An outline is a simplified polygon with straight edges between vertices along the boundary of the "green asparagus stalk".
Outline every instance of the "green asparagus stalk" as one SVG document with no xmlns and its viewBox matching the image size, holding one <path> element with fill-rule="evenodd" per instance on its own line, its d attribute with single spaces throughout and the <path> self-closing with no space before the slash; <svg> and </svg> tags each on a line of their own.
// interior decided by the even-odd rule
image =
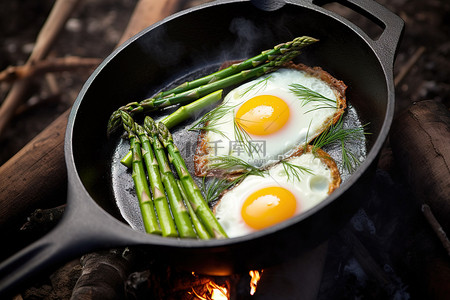
<svg viewBox="0 0 450 300">
<path fill-rule="evenodd" d="M 141 212 L 145 229 L 147 233 L 156 234 L 160 234 L 161 232 L 155 212 L 153 202 L 151 198 L 150 193 L 142 160 L 142 156 L 140 142 L 139 138 L 135 134 L 134 122 L 126 112 L 122 112 L 123 125 L 128 134 L 133 155 L 132 172 L 132 176 L 135 186 Z"/>
<path fill-rule="evenodd" d="M 300 51 L 290 51 L 265 64 L 251 69 L 242 71 L 238 73 L 217 81 L 209 83 L 187 91 L 177 94 L 162 98 L 151 98 L 145 99 L 136 105 L 132 105 L 125 109 L 133 113 L 141 113 L 151 111 L 157 108 L 162 108 L 181 103 L 188 103 L 215 91 L 221 89 L 244 82 L 245 81 L 269 73 L 279 68 L 300 54 Z"/>
<path fill-rule="evenodd" d="M 184 121 L 200 112 L 203 109 L 221 100 L 222 96 L 223 90 L 221 89 L 205 96 L 191 103 L 181 107 L 171 114 L 164 118 L 161 122 L 163 122 L 169 129 L 174 127 Z M 121 160 L 120 162 L 124 165 L 129 168 L 131 167 L 132 157 L 132 153 L 128 152 Z"/>
<path fill-rule="evenodd" d="M 148 133 L 150 141 L 152 144 L 156 159 L 156 163 L 159 167 L 161 180 L 164 185 L 172 210 L 173 215 L 177 226 L 180 237 L 185 238 L 196 238 L 197 236 L 195 232 L 187 210 L 184 203 L 173 173 L 170 167 L 166 153 L 157 136 L 158 132 L 154 123 L 148 122 L 146 117 L 144 124 L 144 130 Z"/>
<path fill-rule="evenodd" d="M 273 70 L 275 66 L 275 62 L 271 62 L 269 67 L 269 63 L 259 67 L 250 70 L 246 70 L 218 81 L 178 94 L 169 97 L 161 98 L 149 98 L 139 102 L 132 102 L 122 107 L 111 115 L 108 125 L 108 135 L 119 126 L 121 121 L 120 117 L 120 111 L 125 111 L 132 115 L 139 113 L 149 112 L 159 107 L 162 108 L 176 104 L 189 103 L 217 90 L 236 84 L 255 77 L 260 76 Z"/>
<path fill-rule="evenodd" d="M 174 112 L 163 119 L 162 121 L 169 129 L 174 127 L 184 121 L 196 115 L 203 109 L 215 103 L 216 103 L 222 99 L 223 89 L 218 90 L 213 92 L 189 104 L 182 106 Z"/>
<path fill-rule="evenodd" d="M 136 132 L 141 142 L 142 155 L 145 163 L 154 203 L 162 232 L 162 236 L 169 237 L 174 237 L 179 236 L 171 213 L 161 180 L 159 168 L 149 141 L 144 129 L 140 125 L 135 123 Z"/>
<path fill-rule="evenodd" d="M 186 83 L 172 90 L 161 93 L 152 98 L 146 99 L 140 102 L 133 102 L 121 107 L 111 115 L 108 125 L 108 135 L 120 126 L 120 110 L 126 111 L 132 114 L 140 112 L 144 112 L 151 111 L 159 107 L 163 107 L 179 103 L 190 102 L 216 90 L 224 88 L 267 73 L 273 71 L 300 54 L 300 49 L 319 40 L 309 37 L 301 37 L 284 45 L 279 45 L 272 50 L 266 51 L 255 57 L 244 61 L 241 66 L 230 67 L 223 70 L 223 74 L 219 71 L 210 75 L 205 78 Z"/>
<path fill-rule="evenodd" d="M 177 180 L 177 184 L 180 191 L 183 199 L 185 202 L 187 208 L 191 217 L 192 222 L 196 230 L 197 234 L 201 239 L 205 239 L 206 240 L 211 238 L 211 237 L 205 227 L 201 222 L 197 215 L 196 215 L 188 198 L 185 191 L 183 186 L 180 180 Z"/>
<path fill-rule="evenodd" d="M 158 123 L 159 139 L 167 150 L 172 164 L 175 168 L 185 190 L 188 198 L 195 212 L 199 217 L 211 236 L 214 238 L 226 238 L 227 234 L 219 223 L 210 209 L 201 192 L 201 191 L 191 176 L 181 155 L 178 148 L 175 145 L 171 134 L 167 128 L 163 123 Z M 150 116 L 145 119 L 151 120 Z"/>
<path fill-rule="evenodd" d="M 277 45 L 272 49 L 267 50 L 258 55 L 239 63 L 234 64 L 229 67 L 195 80 L 188 82 L 182 84 L 173 89 L 159 93 L 153 98 L 160 98 L 184 92 L 195 88 L 227 77 L 248 69 L 256 67 L 268 61 L 276 60 L 281 55 L 292 49 L 298 50 L 318 40 L 307 36 L 301 36 L 303 37 L 298 37 L 291 41 Z"/>
<path fill-rule="evenodd" d="M 129 151 L 120 161 L 122 164 L 128 168 L 130 168 L 132 164 L 132 151 Z"/>
</svg>

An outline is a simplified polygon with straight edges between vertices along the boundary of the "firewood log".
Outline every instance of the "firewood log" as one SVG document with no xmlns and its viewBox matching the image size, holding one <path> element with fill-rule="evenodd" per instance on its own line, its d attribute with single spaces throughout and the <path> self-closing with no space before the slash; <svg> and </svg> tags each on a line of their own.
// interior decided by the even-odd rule
<svg viewBox="0 0 450 300">
<path fill-rule="evenodd" d="M 73 290 L 71 300 L 100 299 L 125 299 L 125 282 L 129 274 L 129 270 L 132 265 L 129 260 L 128 251 L 124 251 L 116 249 L 113 249 L 108 251 L 96 252 L 84 255 L 81 259 L 82 272 Z"/>
<path fill-rule="evenodd" d="M 395 160 L 410 186 L 413 193 L 418 199 L 428 205 L 445 231 L 450 233 L 450 113 L 444 105 L 436 101 L 426 100 L 414 104 L 396 118 L 393 123 L 390 135 L 390 142 Z"/>
<path fill-rule="evenodd" d="M 67 122 L 69 111 L 66 111 L 50 125 L 23 148 L 13 157 L 0 167 L 0 215 L 0 231 L 6 232 L 16 227 L 21 225 L 28 215 L 32 213 L 35 209 L 49 205 L 48 200 L 50 195 L 60 188 L 64 188 L 67 178 L 64 160 L 64 134 Z M 66 199 L 61 199 L 61 203 L 57 204 L 63 204 Z"/>
<path fill-rule="evenodd" d="M 425 100 L 414 104 L 396 118 L 391 129 L 390 140 L 394 158 L 417 200 L 423 202 L 422 209 L 428 222 L 444 246 L 442 250 L 448 250 L 449 246 L 447 237 L 450 230 L 450 112 L 443 104 L 432 100 Z M 418 270 L 415 275 L 419 282 L 423 282 L 428 299 L 447 299 L 450 292 L 450 266 L 448 254 L 444 251 L 430 251 L 434 248 L 429 244 L 439 244 L 428 235 L 418 238 L 422 244 L 426 243 L 431 248 L 426 250 L 414 249 L 410 255 L 417 256 L 416 263 L 413 269 Z M 431 212 L 435 218 L 438 222 L 429 222 Z"/>
</svg>

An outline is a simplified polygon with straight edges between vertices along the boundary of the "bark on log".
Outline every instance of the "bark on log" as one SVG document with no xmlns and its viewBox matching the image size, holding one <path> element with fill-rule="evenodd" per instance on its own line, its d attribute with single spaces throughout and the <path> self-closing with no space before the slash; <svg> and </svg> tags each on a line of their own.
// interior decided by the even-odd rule
<svg viewBox="0 0 450 300">
<path fill-rule="evenodd" d="M 129 274 L 132 263 L 128 260 L 133 256 L 127 256 L 127 251 L 120 250 L 113 250 L 101 252 L 90 253 L 82 257 L 81 262 L 83 269 L 80 277 L 75 285 L 71 299 L 74 300 L 84 300 L 88 299 L 93 300 L 97 299 L 100 300 L 125 299 L 125 283 Z"/>
<path fill-rule="evenodd" d="M 0 231 L 5 232 L 19 224 L 21 225 L 27 216 L 40 206 L 45 206 L 44 201 L 46 197 L 59 188 L 64 186 L 67 179 L 64 156 L 64 137 L 69 111 L 66 111 L 42 132 L 31 141 L 13 157 L 0 167 Z M 61 199 L 63 203 L 66 199 Z"/>
<path fill-rule="evenodd" d="M 448 299 L 450 288 L 448 284 L 450 277 L 450 267 L 448 259 L 448 241 L 445 232 L 450 233 L 450 113 L 445 105 L 433 100 L 426 100 L 415 103 L 394 119 L 390 134 L 390 142 L 395 161 L 409 185 L 414 196 L 423 203 L 422 210 L 426 219 L 444 246 L 442 249 L 447 251 L 432 251 L 434 243 L 430 236 L 418 237 L 418 243 L 430 245 L 425 251 L 419 247 L 411 252 L 419 258 L 412 260 L 418 281 L 423 283 L 430 299 Z M 430 221 L 429 215 L 435 216 L 439 224 Z"/>
<path fill-rule="evenodd" d="M 395 160 L 417 198 L 430 206 L 433 213 L 446 232 L 450 232 L 450 113 L 444 105 L 436 101 L 426 100 L 415 103 L 395 119 L 391 128 L 390 141 Z"/>
</svg>

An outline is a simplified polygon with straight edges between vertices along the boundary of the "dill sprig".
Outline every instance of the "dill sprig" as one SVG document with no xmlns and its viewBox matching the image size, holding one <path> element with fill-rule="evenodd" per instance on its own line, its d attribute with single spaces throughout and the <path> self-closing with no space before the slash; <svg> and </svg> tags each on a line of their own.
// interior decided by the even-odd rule
<svg viewBox="0 0 450 300">
<path fill-rule="evenodd" d="M 225 116 L 231 112 L 235 107 L 240 104 L 233 105 L 229 105 L 225 103 L 222 103 L 204 115 L 201 119 L 197 121 L 188 129 L 189 131 L 200 130 L 210 131 L 221 135 L 228 139 L 222 131 L 218 129 L 218 125 L 224 124 L 226 122 L 220 122 L 223 118 Z"/>
<path fill-rule="evenodd" d="M 209 168 L 216 169 L 225 171 L 232 170 L 239 170 L 243 172 L 239 174 L 231 180 L 224 178 L 220 178 L 214 177 L 210 182 L 206 183 L 205 181 L 206 175 L 203 180 L 202 190 L 206 200 L 209 203 L 218 199 L 222 193 L 224 191 L 238 184 L 244 180 L 248 175 L 262 176 L 267 172 L 258 168 L 253 166 L 247 162 L 239 158 L 231 156 L 222 156 L 211 159 L 216 162 L 211 163 Z"/>
<path fill-rule="evenodd" d="M 334 100 L 324 96 L 321 94 L 302 85 L 297 83 L 295 83 L 290 85 L 290 91 L 302 101 L 301 105 L 304 106 L 310 103 L 315 102 L 315 107 L 306 112 L 310 112 L 318 109 L 327 108 L 336 108 L 337 102 Z"/>
<path fill-rule="evenodd" d="M 233 118 L 233 127 L 235 139 L 234 143 L 235 142 L 242 147 L 242 148 L 250 157 L 254 157 L 253 156 L 255 145 L 254 147 L 250 141 L 253 139 L 245 129 L 242 122 L 238 122 L 234 113 L 234 109 L 242 103 L 231 105 L 223 103 L 209 112 L 205 114 L 202 118 L 193 124 L 189 129 L 190 131 L 197 130 L 203 130 L 213 132 L 222 136 L 227 139 L 231 141 L 219 127 L 227 122 L 223 120 L 226 115 L 231 114 Z"/>
<path fill-rule="evenodd" d="M 312 145 L 314 149 L 318 148 L 322 148 L 325 146 L 337 141 L 345 141 L 351 139 L 361 139 L 363 136 L 363 134 L 369 134 L 363 131 L 366 125 L 361 127 L 349 128 L 344 128 L 343 123 L 342 116 L 335 124 L 331 124 L 320 136 L 315 139 Z"/>
<path fill-rule="evenodd" d="M 252 165 L 246 161 L 240 158 L 234 156 L 228 155 L 223 156 L 219 156 L 211 158 L 209 166 L 212 169 L 217 169 L 227 171 L 227 170 L 238 171 L 242 170 L 244 174 L 251 175 L 264 176 L 265 171 L 258 168 Z"/>
<path fill-rule="evenodd" d="M 368 124 L 359 127 L 349 128 L 344 128 L 343 125 L 342 115 L 336 124 L 332 124 L 318 137 L 313 141 L 313 151 L 318 148 L 322 148 L 327 145 L 337 142 L 341 142 L 341 147 L 343 164 L 344 168 L 350 172 L 354 170 L 360 163 L 356 156 L 349 150 L 345 146 L 345 141 L 350 140 L 361 140 L 365 134 L 370 134 L 364 131 L 364 129 Z"/>
<path fill-rule="evenodd" d="M 207 183 L 205 179 L 206 179 L 206 175 L 202 181 L 202 188 L 201 188 L 207 202 L 210 203 L 218 199 L 222 192 L 228 189 L 236 184 L 234 181 L 230 181 L 226 179 L 220 178 L 215 177 L 212 179 Z"/>
<path fill-rule="evenodd" d="M 266 87 L 269 80 L 272 76 L 273 75 L 270 75 L 266 77 L 255 83 L 251 85 L 243 91 L 240 95 L 242 97 L 244 96 L 251 91 L 252 91 L 255 93 L 259 92 L 262 89 Z"/>
<path fill-rule="evenodd" d="M 248 132 L 247 132 L 242 124 L 236 120 L 236 118 L 233 114 L 233 121 L 234 133 L 237 144 L 241 146 L 248 155 L 253 158 L 253 149 L 251 142 L 250 142 L 252 139 Z"/>
<path fill-rule="evenodd" d="M 288 178 L 288 182 L 290 180 L 295 181 L 295 178 L 297 181 L 301 181 L 300 174 L 305 174 L 305 173 L 313 175 L 313 174 L 312 170 L 306 167 L 293 164 L 285 160 L 281 160 L 280 162 L 283 166 L 283 168 Z"/>
<path fill-rule="evenodd" d="M 361 163 L 359 159 L 351 152 L 346 149 L 344 141 L 341 141 L 342 160 L 343 166 L 349 173 L 353 172 L 357 166 Z"/>
</svg>

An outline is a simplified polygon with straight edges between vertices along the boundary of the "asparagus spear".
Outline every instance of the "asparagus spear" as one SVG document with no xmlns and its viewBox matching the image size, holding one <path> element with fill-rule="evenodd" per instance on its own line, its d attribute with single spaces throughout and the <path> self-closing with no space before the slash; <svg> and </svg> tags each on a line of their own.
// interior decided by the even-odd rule
<svg viewBox="0 0 450 300">
<path fill-rule="evenodd" d="M 144 225 L 146 232 L 153 234 L 160 234 L 161 230 L 158 223 L 150 193 L 142 160 L 140 142 L 135 133 L 134 122 L 126 112 L 122 112 L 122 120 L 124 128 L 128 133 L 128 136 L 130 140 L 130 147 L 132 150 L 133 155 L 132 172 L 132 177 L 134 182 L 142 216 Z"/>
<path fill-rule="evenodd" d="M 223 89 L 218 90 L 213 92 L 191 103 L 181 107 L 171 114 L 166 117 L 161 121 L 170 129 L 182 122 L 193 116 L 203 109 L 210 105 L 214 104 L 222 99 Z"/>
<path fill-rule="evenodd" d="M 132 153 L 130 150 L 120 161 L 122 164 L 128 168 L 130 168 L 132 163 Z"/>
<path fill-rule="evenodd" d="M 169 165 L 167 157 L 164 148 L 158 139 L 158 132 L 154 122 L 148 122 L 146 117 L 144 124 L 144 129 L 149 134 L 149 138 L 152 144 L 156 159 L 156 163 L 159 167 L 161 179 L 168 197 L 179 233 L 181 238 L 195 238 L 196 234 L 193 229 L 192 223 L 189 217 L 189 214 L 185 206 L 181 195 L 175 180 L 175 178 Z"/>
<path fill-rule="evenodd" d="M 187 208 L 191 217 L 192 222 L 196 230 L 198 236 L 202 239 L 209 239 L 211 238 L 209 234 L 204 225 L 203 225 L 193 209 L 191 204 L 187 196 L 183 186 L 180 180 L 177 180 L 177 184 L 180 191 L 183 199 L 185 202 Z"/>
<path fill-rule="evenodd" d="M 119 110 L 124 110 L 130 113 L 145 112 L 153 110 L 159 107 L 163 107 L 179 103 L 189 102 L 218 89 L 221 89 L 267 73 L 273 71 L 300 54 L 300 49 L 319 40 L 309 37 L 300 37 L 301 43 L 292 43 L 298 46 L 292 47 L 283 47 L 279 45 L 278 51 L 274 49 L 272 55 L 267 55 L 268 62 L 261 65 L 260 59 L 264 58 L 264 53 L 257 56 L 255 60 L 249 59 L 243 66 L 252 68 L 241 70 L 239 66 L 237 69 L 239 73 L 234 74 L 223 77 L 219 80 L 215 79 L 211 81 L 211 78 L 204 81 L 200 80 L 193 84 L 188 82 L 184 84 L 187 88 L 178 89 L 176 94 L 171 91 L 162 98 L 161 95 L 138 102 L 133 102 L 121 107 L 111 115 L 108 125 L 107 133 L 110 133 L 120 126 L 120 114 Z M 258 67 L 253 67 L 252 60 Z M 225 75 L 227 72 L 234 73 L 226 70 Z M 198 85 L 199 82 L 204 85 Z"/>
<path fill-rule="evenodd" d="M 170 129 L 182 122 L 193 116 L 204 108 L 217 102 L 222 99 L 223 89 L 216 91 L 191 103 L 181 107 L 171 114 L 166 117 L 161 121 Z M 127 167 L 131 167 L 132 157 L 131 150 L 122 158 L 120 162 Z"/>
<path fill-rule="evenodd" d="M 301 36 L 303 37 L 298 37 L 291 41 L 277 45 L 273 49 L 265 50 L 258 55 L 239 63 L 234 64 L 229 67 L 190 82 L 186 82 L 173 89 L 159 93 L 153 98 L 160 98 L 175 94 L 181 93 L 194 88 L 222 79 L 240 72 L 244 70 L 253 68 L 259 66 L 267 61 L 271 61 L 282 55 L 291 49 L 299 50 L 304 47 L 318 40 L 307 36 Z"/>
<path fill-rule="evenodd" d="M 261 76 L 277 69 L 300 54 L 300 51 L 291 50 L 282 55 L 279 56 L 274 60 L 257 67 L 248 70 L 244 70 L 238 73 L 217 81 L 206 84 L 181 93 L 162 98 L 149 98 L 143 100 L 137 104 L 133 102 L 130 106 L 125 106 L 123 109 L 132 113 L 138 113 L 151 111 L 157 108 L 162 108 L 176 104 L 190 102 L 219 89 L 222 89 L 237 84 L 241 83 L 246 80 Z"/>
<path fill-rule="evenodd" d="M 185 190 L 192 207 L 203 223 L 211 237 L 216 238 L 226 238 L 227 234 L 222 227 L 213 214 L 205 200 L 199 188 L 191 176 L 181 155 L 178 149 L 175 145 L 171 134 L 167 128 L 163 123 L 158 123 L 159 139 L 167 150 L 170 158 L 170 160 L 175 168 Z M 152 121 L 150 117 L 146 117 L 146 120 Z"/>
<path fill-rule="evenodd" d="M 174 237 L 178 236 L 177 228 L 175 227 L 175 223 L 173 219 L 160 177 L 160 171 L 148 138 L 144 130 L 140 125 L 135 123 L 136 132 L 141 142 L 141 148 L 145 163 L 153 197 L 153 199 L 163 236 L 168 237 L 166 236 Z"/>
</svg>

